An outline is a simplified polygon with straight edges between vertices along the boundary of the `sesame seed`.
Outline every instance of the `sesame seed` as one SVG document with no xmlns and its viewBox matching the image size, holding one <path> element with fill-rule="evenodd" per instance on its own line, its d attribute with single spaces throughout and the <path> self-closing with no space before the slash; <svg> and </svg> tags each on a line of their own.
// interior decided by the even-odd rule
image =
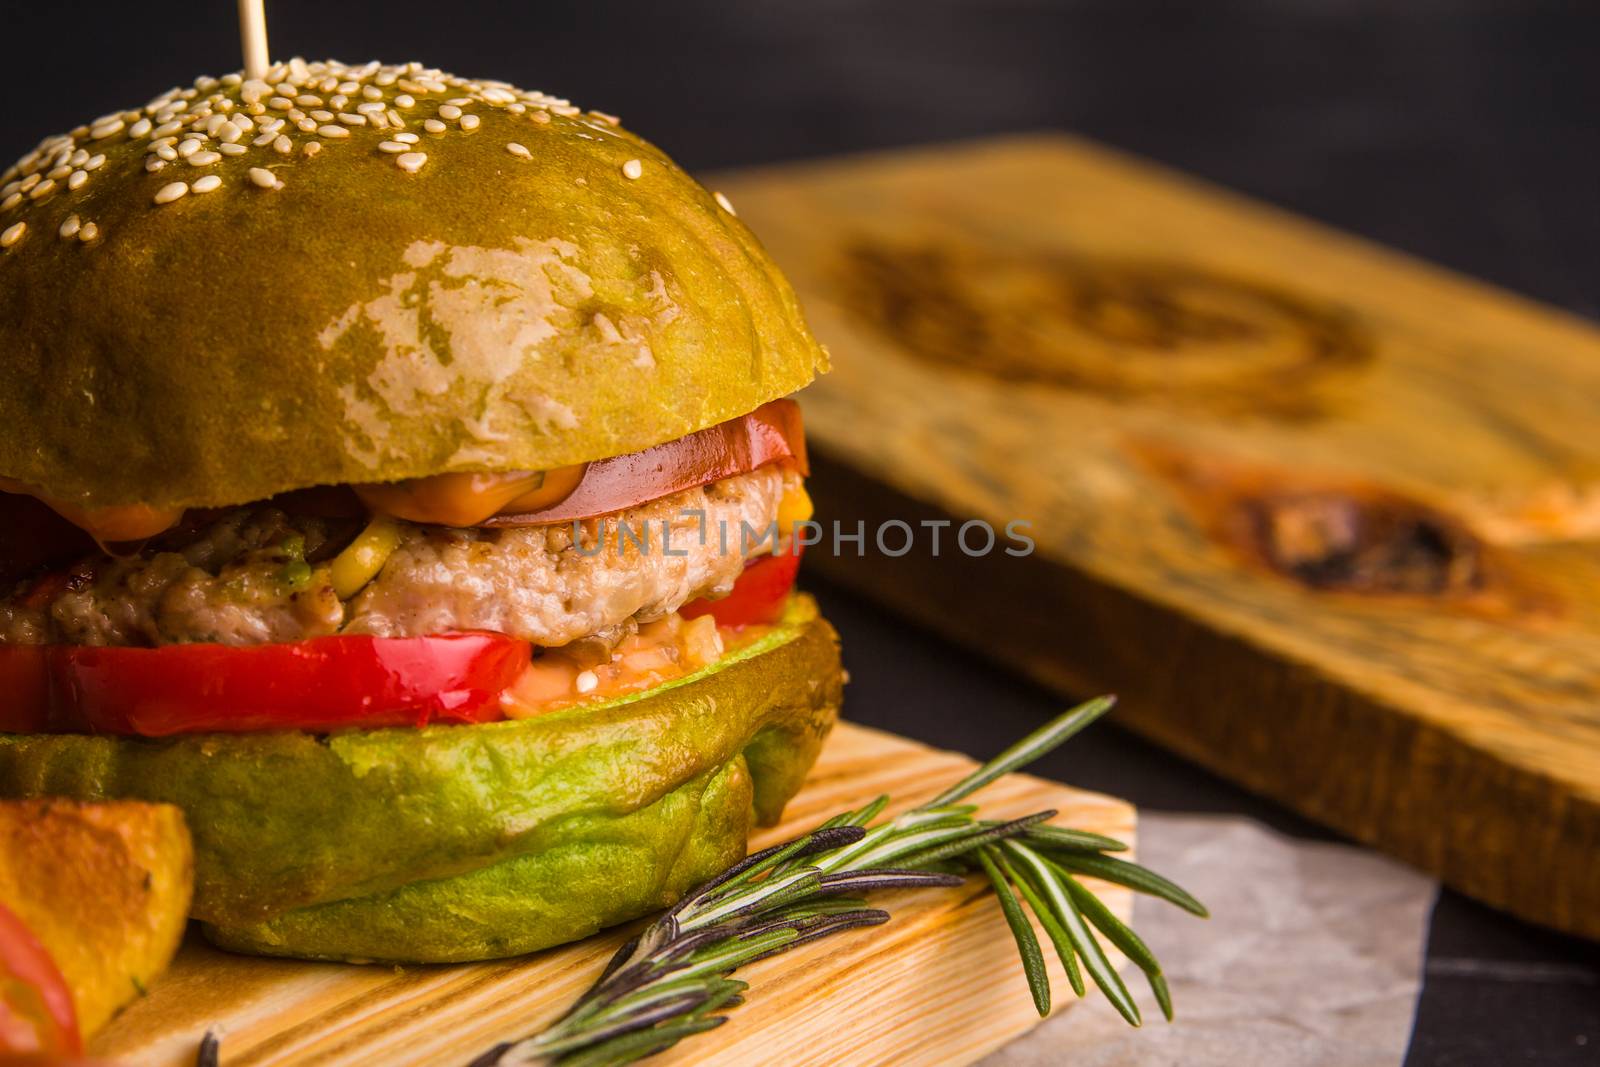
<svg viewBox="0 0 1600 1067">
<path fill-rule="evenodd" d="M 0 248 L 10 248 L 19 242 L 26 233 L 26 222 L 18 222 L 0 232 Z"/>
<path fill-rule="evenodd" d="M 531 160 L 532 154 L 528 148 L 520 143 L 516 142 L 509 142 L 506 147 L 508 152 L 519 158 L 526 160 Z"/>
<path fill-rule="evenodd" d="M 96 239 L 99 234 L 99 229 L 96 223 L 90 222 L 84 224 L 79 231 L 78 236 L 81 242 L 87 243 Z"/>
<path fill-rule="evenodd" d="M 548 124 L 551 120 L 551 115 L 546 111 L 540 110 L 534 112 L 529 118 L 537 124 Z"/>
<path fill-rule="evenodd" d="M 312 108 L 322 106 L 324 102 L 322 98 L 309 94 L 305 94 L 296 97 L 293 102 L 301 108 Z"/>
<path fill-rule="evenodd" d="M 218 151 L 225 156 L 238 156 L 248 153 L 248 147 L 241 144 L 227 143 L 218 146 Z"/>
<path fill-rule="evenodd" d="M 396 128 L 404 128 L 405 124 L 403 119 L 397 111 L 391 108 L 385 113 L 389 124 Z"/>
<path fill-rule="evenodd" d="M 201 194 L 216 190 L 222 183 L 220 176 L 214 174 L 204 176 L 193 183 L 191 188 L 194 193 Z"/>
<path fill-rule="evenodd" d="M 122 131 L 126 125 L 122 119 L 118 117 L 94 126 L 90 129 L 90 137 L 94 140 L 100 140 L 108 138 Z"/>
<path fill-rule="evenodd" d="M 238 125 L 231 121 L 226 121 L 218 127 L 214 135 L 222 142 L 231 144 L 237 142 L 243 135 L 244 131 Z"/>
<path fill-rule="evenodd" d="M 163 144 L 155 146 L 154 153 L 159 159 L 165 161 L 176 161 L 179 157 L 178 151 L 171 144 Z"/>
<path fill-rule="evenodd" d="M 159 171 L 167 165 L 167 161 L 163 159 L 154 157 L 146 159 L 145 168 L 149 173 L 154 173 Z"/>
<path fill-rule="evenodd" d="M 447 127 L 444 123 L 436 119 L 426 119 L 423 124 L 426 132 L 433 134 L 440 134 L 445 132 Z"/>
<path fill-rule="evenodd" d="M 69 216 L 61 225 L 58 231 L 60 237 L 64 239 L 71 239 L 76 237 L 81 227 L 81 221 L 78 215 L 74 214 Z"/>
<path fill-rule="evenodd" d="M 293 142 L 287 135 L 279 134 L 272 142 L 272 146 L 277 153 L 286 155 L 292 152 L 293 148 Z"/>
<path fill-rule="evenodd" d="M 304 133 L 313 133 L 317 132 L 318 124 L 315 120 L 308 118 L 304 118 L 296 122 L 297 129 Z"/>
<path fill-rule="evenodd" d="M 22 202 L 24 194 L 17 192 L 13 192 L 0 201 L 0 211 L 12 209 Z"/>
<path fill-rule="evenodd" d="M 404 109 L 408 109 L 414 106 L 416 102 L 414 97 L 408 94 L 403 93 L 394 98 L 394 104 L 398 107 Z"/>
<path fill-rule="evenodd" d="M 720 207 L 731 215 L 738 215 L 729 199 L 721 192 L 719 191 L 712 193 L 716 202 Z"/>
<path fill-rule="evenodd" d="M 267 106 L 273 110 L 282 111 L 290 111 L 294 106 L 293 100 L 280 96 L 276 96 L 267 101 Z"/>
<path fill-rule="evenodd" d="M 349 137 L 349 132 L 345 127 L 326 124 L 316 128 L 316 132 L 321 136 L 331 139 L 342 139 Z"/>
<path fill-rule="evenodd" d="M 383 102 L 368 100 L 357 105 L 356 109 L 357 113 L 365 115 L 382 114 L 387 108 Z"/>
<path fill-rule="evenodd" d="M 392 140 L 406 144 L 416 144 L 420 142 L 420 137 L 414 133 L 405 132 L 398 133 L 393 136 Z"/>
<path fill-rule="evenodd" d="M 338 121 L 346 125 L 353 126 L 361 126 L 366 124 L 368 120 L 367 116 L 357 113 L 340 113 L 338 116 Z"/>
<path fill-rule="evenodd" d="M 577 675 L 575 682 L 575 687 L 580 694 L 586 694 L 596 689 L 599 684 L 598 675 L 592 670 L 584 670 Z"/>
<path fill-rule="evenodd" d="M 489 102 L 499 104 L 508 104 L 514 102 L 516 98 L 514 94 L 502 88 L 489 88 L 482 91 L 481 96 Z"/>
<path fill-rule="evenodd" d="M 249 170 L 249 177 L 252 183 L 258 187 L 265 189 L 276 189 L 282 184 L 273 172 L 264 168 L 255 167 Z"/>
<path fill-rule="evenodd" d="M 641 161 L 637 159 L 631 159 L 623 163 L 621 170 L 624 176 L 630 180 L 637 180 L 642 176 L 643 170 Z"/>
<path fill-rule="evenodd" d="M 89 180 L 89 171 L 76 170 L 67 176 L 67 188 L 74 190 L 83 188 L 83 183 Z"/>
<path fill-rule="evenodd" d="M 447 104 L 440 107 L 438 113 L 441 118 L 450 121 L 456 120 L 462 115 L 462 111 L 460 107 L 452 104 Z"/>
<path fill-rule="evenodd" d="M 183 129 L 183 123 L 176 121 L 169 121 L 155 128 L 152 132 L 152 136 L 156 138 L 168 137 L 176 134 Z"/>
<path fill-rule="evenodd" d="M 362 87 L 361 93 L 365 100 L 370 101 L 378 101 L 382 99 L 383 94 L 380 88 L 371 85 Z"/>
<path fill-rule="evenodd" d="M 417 173 L 427 161 L 428 157 L 425 153 L 417 152 L 409 152 L 398 156 L 396 162 L 401 169 L 409 173 Z"/>
<path fill-rule="evenodd" d="M 132 125 L 128 130 L 129 136 L 135 138 L 143 138 L 151 132 L 153 124 L 148 118 L 141 118 Z"/>
<path fill-rule="evenodd" d="M 472 131 L 477 129 L 481 122 L 480 117 L 474 114 L 463 114 L 459 121 L 461 128 L 465 131 Z"/>
<path fill-rule="evenodd" d="M 320 123 L 326 124 L 334 121 L 335 117 L 334 113 L 325 109 L 318 109 L 310 112 L 310 117 Z"/>
<path fill-rule="evenodd" d="M 302 149 L 304 155 L 308 158 L 315 156 L 322 150 L 322 143 L 317 141 L 310 141 Z"/>
<path fill-rule="evenodd" d="M 42 179 L 41 175 L 36 172 L 29 175 L 21 181 L 19 188 L 24 192 L 28 192 L 38 184 Z"/>
<path fill-rule="evenodd" d="M 387 140 L 380 143 L 378 147 L 380 151 L 392 154 L 401 154 L 410 151 L 410 145 L 403 142 L 392 140 Z"/>
<path fill-rule="evenodd" d="M 68 176 L 72 172 L 73 168 L 65 164 L 56 167 L 47 173 L 46 178 L 53 180 L 59 180 Z"/>
<path fill-rule="evenodd" d="M 155 194 L 154 202 L 159 205 L 171 203 L 185 196 L 189 191 L 189 186 L 184 182 L 179 181 L 170 183 L 164 186 Z"/>
<path fill-rule="evenodd" d="M 195 139 L 187 139 L 178 144 L 176 151 L 177 155 L 186 158 L 193 154 L 201 148 L 202 142 Z"/>
<path fill-rule="evenodd" d="M 39 200 L 49 195 L 56 189 L 57 183 L 53 180 L 48 179 L 35 186 L 28 194 L 29 198 L 33 200 Z"/>
<path fill-rule="evenodd" d="M 196 167 L 202 167 L 212 165 L 222 159 L 220 152 L 209 150 L 192 153 L 188 158 L 189 165 Z"/>
<path fill-rule="evenodd" d="M 609 125 L 614 127 L 620 125 L 620 117 L 597 110 L 591 110 L 590 115 Z"/>
</svg>

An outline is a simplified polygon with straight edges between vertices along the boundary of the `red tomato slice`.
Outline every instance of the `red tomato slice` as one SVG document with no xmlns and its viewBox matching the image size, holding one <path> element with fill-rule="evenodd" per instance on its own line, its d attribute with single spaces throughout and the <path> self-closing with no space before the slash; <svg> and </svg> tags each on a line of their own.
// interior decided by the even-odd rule
<svg viewBox="0 0 1600 1067">
<path fill-rule="evenodd" d="M 34 1054 L 45 1057 L 79 1056 L 83 1052 L 73 999 L 56 964 L 30 930 L 5 906 L 0 904 L 0 1054 Z"/>
<path fill-rule="evenodd" d="M 571 521 L 606 515 L 779 461 L 792 461 L 803 474 L 808 472 L 800 407 L 794 400 L 780 399 L 766 404 L 746 415 L 640 452 L 592 462 L 572 492 L 559 501 L 537 510 L 493 516 L 482 524 L 488 526 L 522 526 Z"/>
<path fill-rule="evenodd" d="M 719 626 L 738 627 L 755 624 L 770 624 L 776 622 L 782 614 L 788 596 L 794 585 L 800 560 L 798 552 L 767 555 L 748 563 L 728 596 L 720 599 L 703 598 L 689 603 L 680 608 L 680 614 L 688 619 L 710 614 Z"/>
<path fill-rule="evenodd" d="M 0 681 L 9 695 L 0 711 L 0 730 L 15 732 L 96 732 L 156 737 L 189 732 L 236 732 L 289 729 L 323 732 L 341 729 L 494 721 L 503 717 L 498 698 L 530 663 L 530 645 L 504 635 L 474 632 L 410 638 L 335 636 L 243 648 L 207 644 L 177 645 L 153 649 L 73 646 L 0 646 Z"/>
</svg>

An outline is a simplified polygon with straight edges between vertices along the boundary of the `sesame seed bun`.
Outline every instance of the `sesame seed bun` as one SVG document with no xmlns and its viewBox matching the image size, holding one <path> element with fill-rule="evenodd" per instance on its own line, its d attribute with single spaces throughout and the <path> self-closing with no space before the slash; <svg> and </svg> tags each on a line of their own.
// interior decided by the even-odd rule
<svg viewBox="0 0 1600 1067">
<path fill-rule="evenodd" d="M 0 423 L 0 475 L 82 508 L 137 503 L 159 507 L 230 506 L 313 485 L 394 480 L 452 471 L 543 469 L 636 451 L 732 418 L 801 387 L 826 365 L 788 286 L 750 232 L 715 198 L 655 148 L 603 115 L 499 83 L 470 81 L 422 68 L 294 63 L 275 66 L 265 82 L 210 78 L 47 141 L 0 177 Z"/>
</svg>

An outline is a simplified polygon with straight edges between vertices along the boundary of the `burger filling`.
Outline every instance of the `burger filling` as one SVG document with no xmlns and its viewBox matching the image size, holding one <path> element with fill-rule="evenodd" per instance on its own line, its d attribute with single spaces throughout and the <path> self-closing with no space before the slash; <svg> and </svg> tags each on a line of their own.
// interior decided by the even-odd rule
<svg viewBox="0 0 1600 1067">
<path fill-rule="evenodd" d="M 666 492 L 608 513 L 540 522 L 541 513 L 456 526 L 373 513 L 373 499 L 402 501 L 401 512 L 429 495 L 400 485 L 379 493 L 340 491 L 332 508 L 327 493 L 294 494 L 256 505 L 190 513 L 145 542 L 86 552 L 64 565 L 32 569 L 0 603 L 0 685 L 11 689 L 16 709 L 0 708 L 0 730 L 68 727 L 154 733 L 277 725 L 371 725 L 523 716 L 642 689 L 711 664 L 776 618 L 793 577 L 792 532 L 811 513 L 803 486 L 803 446 L 773 438 L 756 448 L 735 448 L 701 471 L 702 484 L 673 456 L 713 454 L 702 431 L 693 450 L 670 445 L 616 461 L 622 476 L 597 463 L 564 480 L 559 493 L 518 498 L 553 514 L 580 509 L 585 496 L 616 501 L 649 496 L 648 477 Z M 275 716 L 266 697 L 256 712 L 244 708 L 261 686 L 304 671 L 328 683 L 298 721 Z M 205 686 L 241 707 L 236 721 L 201 701 L 173 698 L 170 675 L 206 675 Z M 380 693 L 347 684 L 354 676 L 378 678 Z M 714 428 L 713 441 L 744 441 L 726 424 Z M 485 634 L 475 645 L 454 639 Z"/>
<path fill-rule="evenodd" d="M 586 639 L 613 645 L 640 624 L 656 620 L 694 599 L 727 595 L 749 559 L 776 547 L 770 533 L 785 497 L 802 491 L 798 472 L 774 465 L 684 491 L 596 520 L 525 527 L 445 527 L 384 520 L 385 547 L 369 581 L 341 596 L 336 577 L 352 564 L 347 551 L 367 532 L 353 521 L 290 513 L 273 506 L 231 508 L 196 528 L 174 531 L 132 558 L 92 555 L 0 603 L 0 640 L 11 643 L 142 646 L 203 642 L 242 646 L 348 633 L 400 638 L 463 630 L 493 630 L 548 648 Z"/>
</svg>

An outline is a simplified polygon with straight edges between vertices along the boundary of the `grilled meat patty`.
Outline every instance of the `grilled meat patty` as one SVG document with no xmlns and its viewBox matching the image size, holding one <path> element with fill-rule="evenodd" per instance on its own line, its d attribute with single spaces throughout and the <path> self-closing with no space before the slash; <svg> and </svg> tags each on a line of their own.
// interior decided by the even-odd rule
<svg viewBox="0 0 1600 1067">
<path fill-rule="evenodd" d="M 161 539 L 133 558 L 87 557 L 63 573 L 21 587 L 0 604 L 0 642 L 146 646 L 209 641 L 240 647 L 344 632 L 396 637 L 475 629 L 498 631 L 550 648 L 593 636 L 609 641 L 632 624 L 666 615 L 691 599 L 728 592 L 749 556 L 772 550 L 772 539 L 758 540 L 775 520 L 783 494 L 800 481 L 798 473 L 774 464 L 581 524 L 502 528 L 456 528 L 403 524 L 398 546 L 371 581 L 347 601 L 335 594 L 328 562 L 360 525 L 259 506 L 229 509 L 199 528 Z"/>
</svg>

